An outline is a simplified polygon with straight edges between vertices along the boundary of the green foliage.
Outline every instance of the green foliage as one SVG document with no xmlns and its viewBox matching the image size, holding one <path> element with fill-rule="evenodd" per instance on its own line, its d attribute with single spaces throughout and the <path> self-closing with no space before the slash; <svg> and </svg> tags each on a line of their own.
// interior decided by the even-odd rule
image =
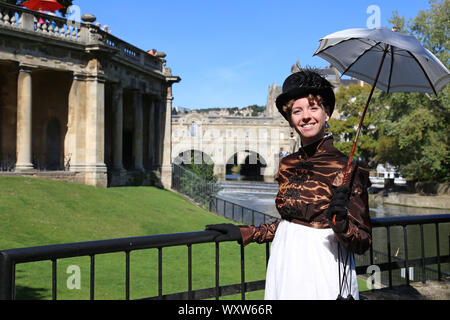
<svg viewBox="0 0 450 320">
<path fill-rule="evenodd" d="M 209 209 L 210 201 L 216 196 L 220 189 L 217 183 L 217 179 L 214 175 L 214 165 L 206 163 L 211 159 L 205 159 L 206 155 L 201 153 L 202 159 L 202 163 L 196 163 L 195 155 L 195 151 L 191 151 L 191 160 L 189 164 L 184 164 L 180 179 L 180 192 L 187 195 L 203 207 Z"/>
<path fill-rule="evenodd" d="M 346 154 L 350 154 L 358 125 L 371 88 L 367 86 L 362 87 L 356 84 L 350 84 L 349 86 L 340 88 L 336 95 L 336 110 L 341 115 L 341 119 L 330 119 L 329 123 L 336 140 L 336 147 Z M 374 116 L 378 108 L 372 103 L 366 114 L 358 141 L 357 150 L 356 148 L 354 157 L 362 157 L 367 160 L 373 159 L 376 152 L 376 145 L 377 131 L 374 125 Z"/>
<path fill-rule="evenodd" d="M 390 106 L 381 113 L 378 122 L 380 134 L 387 137 L 377 146 L 377 160 L 382 161 L 387 161 L 394 165 L 399 166 L 401 172 L 407 179 L 425 182 L 450 182 L 450 151 L 449 147 L 450 89 L 448 85 L 436 95 L 438 96 L 420 93 L 396 93 L 387 95 L 383 93 L 379 95 L 378 103 Z M 450 19 L 450 1 L 445 1 L 430 0 L 430 8 L 426 10 L 421 10 L 416 17 L 405 23 L 405 19 L 396 12 L 389 22 L 398 27 L 402 32 L 414 35 L 428 49 L 439 58 L 443 64 L 449 67 L 448 38 Z"/>
</svg>

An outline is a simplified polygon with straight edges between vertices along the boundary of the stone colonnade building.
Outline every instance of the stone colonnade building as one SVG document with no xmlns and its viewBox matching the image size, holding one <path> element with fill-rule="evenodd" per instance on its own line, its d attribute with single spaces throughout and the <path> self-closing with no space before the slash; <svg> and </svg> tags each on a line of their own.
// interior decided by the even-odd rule
<svg viewBox="0 0 450 320">
<path fill-rule="evenodd" d="M 2 174 L 42 176 L 102 187 L 132 184 L 160 184 L 170 188 L 171 174 L 170 144 L 171 130 L 172 85 L 182 80 L 166 68 L 165 53 L 149 54 L 102 30 L 94 25 L 95 17 L 90 15 L 82 16 L 83 24 L 1 3 L 0 8 L 0 162 Z"/>
</svg>

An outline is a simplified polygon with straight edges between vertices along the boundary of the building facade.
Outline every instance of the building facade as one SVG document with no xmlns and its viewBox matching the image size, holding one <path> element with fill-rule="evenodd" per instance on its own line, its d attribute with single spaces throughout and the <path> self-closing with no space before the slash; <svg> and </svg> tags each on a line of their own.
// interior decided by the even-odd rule
<svg viewBox="0 0 450 320">
<path fill-rule="evenodd" d="M 2 174 L 39 176 L 59 179 L 101 187 L 135 184 L 159 184 L 170 187 L 171 173 L 170 144 L 171 131 L 172 85 L 180 81 L 167 67 L 164 53 L 147 53 L 95 26 L 95 17 L 91 15 L 82 16 L 83 24 L 13 6 L 0 3 L 0 161 Z"/>
</svg>

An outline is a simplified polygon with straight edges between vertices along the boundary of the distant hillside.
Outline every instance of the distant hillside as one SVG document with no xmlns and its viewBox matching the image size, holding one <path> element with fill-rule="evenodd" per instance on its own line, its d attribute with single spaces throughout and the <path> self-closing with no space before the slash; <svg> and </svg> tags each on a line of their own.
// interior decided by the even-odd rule
<svg viewBox="0 0 450 320">
<path fill-rule="evenodd" d="M 205 114 L 216 116 L 247 116 L 256 117 L 263 116 L 266 109 L 266 106 L 252 105 L 242 108 L 235 107 L 231 108 L 212 108 L 198 109 L 190 110 L 185 108 L 179 107 L 173 107 L 173 113 L 175 114 L 184 113 L 188 113 L 194 111 L 198 113 Z"/>
</svg>

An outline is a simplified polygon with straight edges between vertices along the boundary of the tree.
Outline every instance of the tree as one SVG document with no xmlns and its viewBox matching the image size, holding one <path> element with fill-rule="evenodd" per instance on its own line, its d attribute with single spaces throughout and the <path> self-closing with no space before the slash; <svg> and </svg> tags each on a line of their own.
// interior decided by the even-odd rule
<svg viewBox="0 0 450 320">
<path fill-rule="evenodd" d="M 363 110 L 369 94 L 371 87 L 367 85 L 363 86 L 355 84 L 351 84 L 347 87 L 341 87 L 336 94 L 336 110 L 340 115 L 341 119 L 330 119 L 329 122 L 336 141 L 335 145 L 341 151 L 346 154 L 350 154 L 356 133 L 356 128 L 358 127 Z M 355 157 L 361 157 L 370 162 L 374 159 L 376 154 L 377 134 L 377 129 L 374 125 L 374 115 L 378 109 L 373 103 L 369 109 L 364 120 L 357 146 L 355 153 Z"/>
<path fill-rule="evenodd" d="M 390 94 L 380 93 L 376 99 L 378 104 L 389 106 L 380 112 L 376 125 L 379 129 L 380 138 L 376 151 L 378 161 L 390 163 L 399 167 L 401 173 L 409 180 L 416 180 L 426 182 L 450 182 L 449 121 L 450 115 L 450 89 L 448 85 L 436 96 L 420 93 L 398 93 Z M 449 29 L 450 1 L 446 0 L 441 1 L 430 0 L 430 8 L 425 11 L 421 10 L 416 17 L 405 23 L 405 19 L 394 12 L 389 22 L 397 26 L 400 32 L 412 34 L 445 65 L 449 68 L 448 37 Z"/>
</svg>

